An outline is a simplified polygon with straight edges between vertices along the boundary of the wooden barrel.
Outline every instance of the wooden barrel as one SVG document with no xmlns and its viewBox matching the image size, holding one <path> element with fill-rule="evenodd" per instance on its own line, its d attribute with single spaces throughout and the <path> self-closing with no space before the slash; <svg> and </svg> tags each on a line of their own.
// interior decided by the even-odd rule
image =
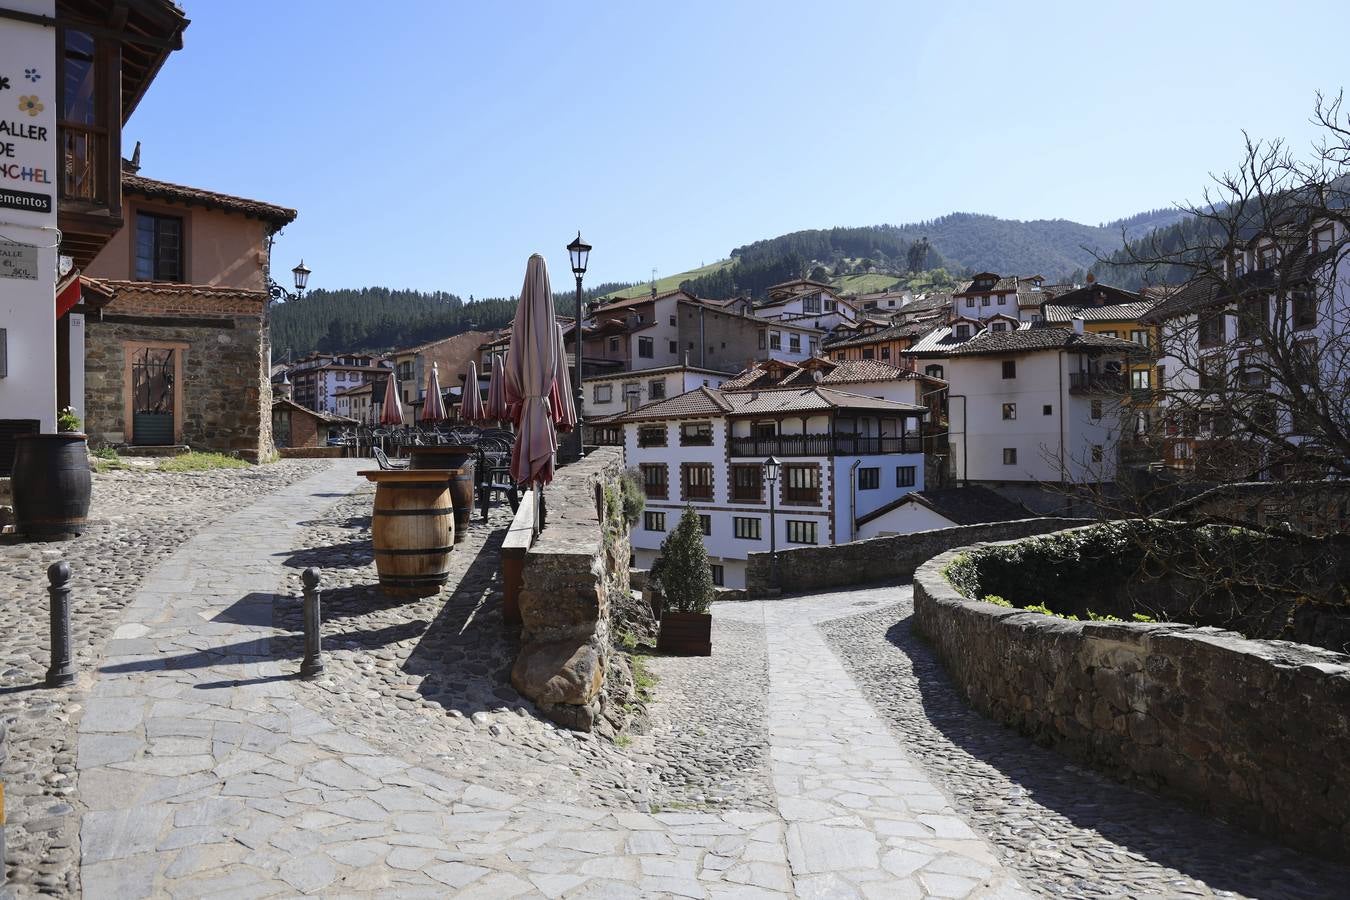
<svg viewBox="0 0 1350 900">
<path fill-rule="evenodd" d="M 456 544 L 462 542 L 467 536 L 474 507 L 475 495 L 475 464 L 471 458 L 460 468 L 452 471 L 449 480 L 449 489 L 454 512 L 455 535 L 454 540 Z"/>
<path fill-rule="evenodd" d="M 382 591 L 395 596 L 425 597 L 436 594 L 447 580 L 455 529 L 449 489 L 450 472 L 445 470 L 389 470 L 360 473 L 377 483 L 372 522 L 373 548 Z"/>
<path fill-rule="evenodd" d="M 16 439 L 16 449 L 11 481 L 16 532 L 31 540 L 62 540 L 77 536 L 85 532 L 91 496 L 91 477 L 85 434 L 69 433 L 20 435 Z"/>
</svg>

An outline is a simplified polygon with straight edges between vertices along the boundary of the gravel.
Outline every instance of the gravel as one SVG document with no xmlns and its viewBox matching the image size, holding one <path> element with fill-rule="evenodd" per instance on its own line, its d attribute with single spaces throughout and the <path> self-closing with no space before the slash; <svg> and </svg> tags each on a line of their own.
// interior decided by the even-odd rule
<svg viewBox="0 0 1350 900">
<path fill-rule="evenodd" d="M 200 528 L 274 490 L 321 470 L 327 462 L 295 460 L 257 467 L 189 473 L 122 471 L 94 474 L 89 529 L 77 539 L 54 543 L 12 543 L 0 545 L 0 719 L 8 724 L 9 757 L 0 768 L 6 791 L 8 876 L 16 893 L 74 894 L 78 888 L 78 799 L 73 730 L 102 648 L 145 575 Z M 72 567 L 72 641 L 79 677 L 73 687 L 53 690 L 42 686 L 50 655 L 46 567 L 62 558 Z"/>
<path fill-rule="evenodd" d="M 907 600 L 878 610 L 820 625 L 826 638 L 879 713 L 886 717 L 905 747 L 952 798 L 958 812 L 1001 851 L 1005 861 L 1042 895 L 1059 897 L 1182 896 L 1243 896 L 1269 898 L 1322 898 L 1343 895 L 1350 871 L 1182 808 L 1166 798 L 1127 786 L 1085 769 L 978 714 L 961 699 L 933 654 L 911 631 L 912 602 Z"/>
</svg>

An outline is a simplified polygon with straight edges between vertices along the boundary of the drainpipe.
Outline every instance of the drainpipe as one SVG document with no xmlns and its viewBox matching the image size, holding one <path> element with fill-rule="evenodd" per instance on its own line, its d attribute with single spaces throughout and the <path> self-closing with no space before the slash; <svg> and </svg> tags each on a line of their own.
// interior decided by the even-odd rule
<svg viewBox="0 0 1350 900">
<path fill-rule="evenodd" d="M 856 522 L 857 518 L 856 509 L 856 495 L 857 491 L 856 486 L 856 472 L 863 460 L 857 458 L 850 467 L 850 543 L 856 539 Z"/>
</svg>

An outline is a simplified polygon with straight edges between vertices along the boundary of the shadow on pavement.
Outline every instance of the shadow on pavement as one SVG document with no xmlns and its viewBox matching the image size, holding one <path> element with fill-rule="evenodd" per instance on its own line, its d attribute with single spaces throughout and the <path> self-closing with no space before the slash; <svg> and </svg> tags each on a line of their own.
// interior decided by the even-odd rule
<svg viewBox="0 0 1350 900">
<path fill-rule="evenodd" d="M 1118 781 L 1086 768 L 973 710 L 960 695 L 931 649 L 912 631 L 912 615 L 907 615 L 888 630 L 885 639 L 911 659 L 926 720 L 948 741 L 976 761 L 987 765 L 1024 790 L 1034 803 L 1064 817 L 1079 828 L 1094 830 L 1122 848 L 1206 883 L 1213 889 L 1232 891 L 1253 897 L 1344 897 L 1350 869 L 1300 852 L 1186 808 L 1174 800 Z M 1008 808 L 1004 814 L 1015 827 L 1020 811 Z"/>
</svg>

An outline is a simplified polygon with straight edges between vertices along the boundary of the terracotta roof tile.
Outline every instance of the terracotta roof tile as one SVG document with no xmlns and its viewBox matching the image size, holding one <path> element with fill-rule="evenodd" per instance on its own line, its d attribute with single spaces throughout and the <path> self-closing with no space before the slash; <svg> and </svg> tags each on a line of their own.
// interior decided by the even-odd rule
<svg viewBox="0 0 1350 900">
<path fill-rule="evenodd" d="M 199 205 L 236 212 L 266 221 L 280 227 L 290 223 L 298 216 L 296 210 L 264 202 L 156 180 L 130 173 L 122 173 L 123 191 L 192 205 Z"/>
<path fill-rule="evenodd" d="M 101 293 L 115 297 L 125 296 L 133 294 L 168 297 L 190 297 L 220 299 L 237 299 L 266 301 L 268 297 L 267 291 L 238 288 L 191 284 L 95 278 L 88 276 L 81 276 L 82 283 Z"/>
<path fill-rule="evenodd" d="M 721 416 L 730 411 L 731 405 L 720 391 L 702 386 L 682 394 L 649 403 L 631 412 L 622 413 L 609 418 L 607 421 L 631 421 L 656 420 L 705 416 Z"/>
<path fill-rule="evenodd" d="M 1078 334 L 1074 330 L 1058 327 L 1034 327 L 1010 331 L 996 332 L 985 330 L 963 344 L 948 351 L 951 357 L 987 354 L 999 354 L 1056 350 L 1119 351 L 1135 355 L 1144 351 L 1139 345 L 1122 339 L 1091 333 Z"/>
</svg>

